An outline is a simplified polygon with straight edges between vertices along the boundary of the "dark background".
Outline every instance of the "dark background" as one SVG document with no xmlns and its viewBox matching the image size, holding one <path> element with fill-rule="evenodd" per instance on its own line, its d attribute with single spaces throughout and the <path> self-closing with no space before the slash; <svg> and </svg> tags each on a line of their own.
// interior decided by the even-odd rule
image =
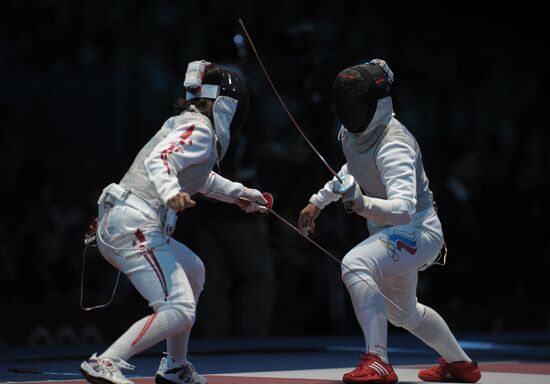
<svg viewBox="0 0 550 384">
<path fill-rule="evenodd" d="M 470 6 L 442 7 L 400 6 L 387 2 L 274 2 L 183 1 L 4 1 L 0 13 L 0 162 L 2 181 L 0 191 L 0 344 L 69 344 L 111 340 L 150 310 L 124 277 L 114 302 L 104 310 L 83 313 L 79 307 L 83 236 L 95 213 L 97 197 L 108 183 L 119 181 L 140 148 L 171 114 L 174 100 L 183 95 L 182 85 L 188 61 L 203 59 L 240 68 L 248 80 L 252 95 L 251 110 L 243 134 L 234 142 L 220 169 L 223 175 L 275 194 L 277 211 L 293 223 L 311 195 L 331 176 L 301 139 L 275 97 L 246 42 L 240 43 L 238 18 L 243 18 L 272 78 L 297 121 L 332 166 L 338 169 L 344 162 L 336 137 L 339 128 L 332 109 L 330 90 L 333 78 L 341 69 L 376 57 L 386 59 L 395 74 L 394 105 L 397 117 L 415 134 L 422 148 L 425 167 L 439 207 L 449 251 L 448 265 L 422 271 L 418 290 L 419 300 L 437 309 L 457 332 L 550 331 L 548 206 L 549 138 L 546 117 L 550 104 L 547 62 L 543 59 L 548 42 L 543 11 L 523 4 L 484 11 Z M 359 334 L 352 308 L 339 275 L 339 266 L 274 219 L 245 216 L 238 208 L 200 200 L 196 208 L 181 214 L 175 237 L 195 250 L 207 265 L 207 281 L 193 337 L 197 338 Z M 322 212 L 314 238 L 340 257 L 368 234 L 363 219 L 345 214 L 339 202 Z M 85 302 L 95 304 L 107 301 L 117 274 L 91 249 L 87 261 Z"/>
</svg>

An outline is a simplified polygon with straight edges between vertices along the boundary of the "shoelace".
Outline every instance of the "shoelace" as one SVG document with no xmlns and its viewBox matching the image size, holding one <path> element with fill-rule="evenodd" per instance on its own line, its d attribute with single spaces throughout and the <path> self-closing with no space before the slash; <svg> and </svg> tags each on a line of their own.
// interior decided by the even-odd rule
<svg viewBox="0 0 550 384">
<path fill-rule="evenodd" d="M 166 370 L 166 373 L 171 374 L 175 374 L 181 371 L 178 376 L 182 379 L 187 376 L 194 371 L 194 367 L 188 362 L 187 364 L 169 369 Z"/>
<path fill-rule="evenodd" d="M 444 358 L 440 358 L 436 361 L 438 361 L 439 365 L 433 369 L 437 372 L 437 373 L 443 376 L 447 375 L 449 363 L 448 364 Z"/>
<path fill-rule="evenodd" d="M 358 368 L 361 369 L 368 366 L 372 361 L 373 360 L 373 356 L 369 354 L 360 354 L 361 362 Z"/>
<path fill-rule="evenodd" d="M 132 370 L 136 369 L 134 368 L 136 367 L 132 365 L 121 359 L 99 359 L 98 357 L 97 362 L 100 366 L 105 367 L 109 370 L 113 370 L 113 366 L 119 369 Z"/>
</svg>

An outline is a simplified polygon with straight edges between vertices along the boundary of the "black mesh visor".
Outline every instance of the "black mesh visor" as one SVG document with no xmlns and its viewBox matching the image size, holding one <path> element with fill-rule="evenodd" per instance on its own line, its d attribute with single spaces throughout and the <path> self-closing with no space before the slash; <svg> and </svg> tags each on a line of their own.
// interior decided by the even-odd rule
<svg viewBox="0 0 550 384">
<path fill-rule="evenodd" d="M 364 131 L 372 120 L 376 109 L 378 100 L 385 97 L 389 96 L 389 85 L 385 74 L 381 68 L 375 64 L 363 64 L 347 68 L 338 74 L 333 84 L 333 96 L 336 113 L 340 121 L 349 132 L 358 133 Z"/>
</svg>

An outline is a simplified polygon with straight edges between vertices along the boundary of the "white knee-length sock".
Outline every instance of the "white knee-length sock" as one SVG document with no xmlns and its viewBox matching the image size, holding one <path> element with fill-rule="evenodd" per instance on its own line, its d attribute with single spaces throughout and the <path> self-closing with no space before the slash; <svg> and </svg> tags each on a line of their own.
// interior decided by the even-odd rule
<svg viewBox="0 0 550 384">
<path fill-rule="evenodd" d="M 167 353 L 171 360 L 169 359 L 169 363 L 176 363 L 179 367 L 188 363 L 187 359 L 189 339 L 190 339 L 191 327 L 183 332 L 174 335 L 167 338 Z M 196 307 L 202 290 L 202 284 L 197 284 L 194 280 L 190 279 L 190 281 L 194 297 Z"/>
<path fill-rule="evenodd" d="M 181 333 L 171 336 L 167 338 L 167 353 L 170 358 L 172 362 L 177 363 L 177 366 L 181 366 L 187 364 L 188 345 L 190 337 L 191 329 L 189 329 Z"/>
<path fill-rule="evenodd" d="M 387 317 L 385 305 L 383 297 L 363 281 L 359 280 L 352 283 L 347 287 L 353 304 L 355 313 L 364 335 L 367 353 L 373 353 L 379 355 L 384 362 L 388 363 L 387 348 Z M 378 286 L 371 278 L 367 278 L 370 284 L 376 287 Z"/>
<path fill-rule="evenodd" d="M 471 361 L 471 360 L 460 346 L 442 317 L 432 309 L 426 306 L 422 306 L 425 308 L 425 315 L 417 327 L 413 329 L 409 329 L 410 332 L 436 351 L 448 362 L 461 361 Z"/>
<path fill-rule="evenodd" d="M 182 333 L 190 328 L 192 324 L 180 311 L 172 308 L 168 308 L 141 319 L 135 323 L 114 343 L 102 354 L 99 356 L 100 358 L 111 357 L 119 358 L 127 361 L 131 357 L 165 339 L 170 336 Z"/>
</svg>

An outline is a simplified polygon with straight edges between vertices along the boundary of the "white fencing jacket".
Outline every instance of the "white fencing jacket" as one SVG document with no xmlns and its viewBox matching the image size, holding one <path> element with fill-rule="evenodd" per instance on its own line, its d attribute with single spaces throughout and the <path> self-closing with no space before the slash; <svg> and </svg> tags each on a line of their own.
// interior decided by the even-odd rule
<svg viewBox="0 0 550 384">
<path fill-rule="evenodd" d="M 371 223 L 380 226 L 407 224 L 413 220 L 416 214 L 427 209 L 432 209 L 433 200 L 428 181 L 423 167 L 420 149 L 414 137 L 398 120 L 393 117 L 391 96 L 378 101 L 377 109 L 372 121 L 364 132 L 357 134 L 352 134 L 342 127 L 338 136 L 342 143 L 343 151 L 347 161 L 338 173 L 340 177 L 349 174 L 353 176 L 365 195 L 365 208 L 359 214 L 369 219 L 369 229 Z M 339 182 L 335 177 L 310 198 L 310 202 L 321 208 L 339 199 L 341 195 L 333 192 L 333 184 Z"/>
<path fill-rule="evenodd" d="M 229 132 L 216 132 L 208 118 L 196 110 L 189 109 L 176 116 L 169 118 L 155 135 L 141 150 L 136 157 L 133 163 L 119 184 L 126 189 L 132 189 L 133 193 L 148 200 L 158 200 L 164 206 L 168 200 L 179 192 L 186 192 L 192 195 L 198 192 L 225 202 L 232 203 L 242 194 L 244 187 L 241 183 L 233 182 L 212 171 L 218 160 L 218 152 L 217 143 L 229 143 Z M 228 135 L 221 139 L 220 135 Z M 221 148 L 223 153 L 227 148 Z"/>
</svg>

